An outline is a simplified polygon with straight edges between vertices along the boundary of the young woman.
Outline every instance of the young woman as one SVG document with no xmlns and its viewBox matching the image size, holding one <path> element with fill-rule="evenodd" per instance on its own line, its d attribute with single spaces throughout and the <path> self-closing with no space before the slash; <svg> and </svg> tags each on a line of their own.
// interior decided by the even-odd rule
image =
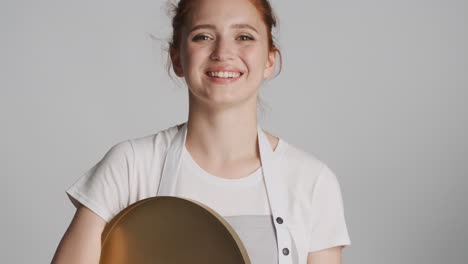
<svg viewBox="0 0 468 264">
<path fill-rule="evenodd" d="M 106 223 L 119 212 L 134 202 L 163 193 L 197 200 L 212 208 L 228 220 L 239 234 L 253 263 L 336 264 L 341 263 L 341 249 L 350 243 L 345 221 L 341 194 L 339 184 L 333 172 L 320 160 L 281 139 L 261 129 L 257 121 L 257 106 L 259 90 L 263 81 L 274 74 L 278 50 L 272 38 L 272 28 L 277 24 L 268 0 L 180 0 L 173 16 L 173 37 L 169 47 L 172 67 L 177 76 L 185 79 L 188 88 L 189 102 L 188 121 L 148 136 L 123 141 L 111 148 L 105 157 L 69 188 L 67 192 L 77 211 L 54 256 L 53 263 L 98 263 L 100 254 L 100 235 Z M 164 173 L 164 160 L 175 149 L 181 150 L 177 157 L 178 170 Z M 172 188 L 163 187 L 162 181 L 169 181 Z"/>
</svg>

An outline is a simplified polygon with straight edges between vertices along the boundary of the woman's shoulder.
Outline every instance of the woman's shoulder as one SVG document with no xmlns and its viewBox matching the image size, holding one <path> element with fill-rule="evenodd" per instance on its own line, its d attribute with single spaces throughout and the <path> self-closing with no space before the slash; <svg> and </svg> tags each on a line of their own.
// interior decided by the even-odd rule
<svg viewBox="0 0 468 264">
<path fill-rule="evenodd" d="M 326 164 L 321 160 L 313 153 L 301 147 L 290 142 L 282 137 L 276 136 L 267 131 L 263 130 L 269 141 L 275 154 L 279 159 L 281 164 L 285 167 L 292 169 L 298 170 L 299 169 L 303 171 L 309 172 L 312 174 L 316 174 L 326 167 Z"/>
<path fill-rule="evenodd" d="M 314 153 L 303 148 L 295 144 L 290 142 L 283 138 L 279 138 L 278 143 L 277 150 L 288 163 L 294 163 L 294 165 L 302 165 L 300 164 L 311 166 L 321 167 L 325 165 L 323 161 L 318 158 Z"/>
<path fill-rule="evenodd" d="M 146 149 L 150 150 L 157 146 L 159 150 L 160 149 L 169 146 L 173 138 L 177 132 L 177 124 L 172 126 L 163 128 L 153 133 L 128 139 L 128 140 L 135 148 L 142 149 Z"/>
<path fill-rule="evenodd" d="M 164 128 L 150 134 L 128 138 L 124 140 L 119 141 L 112 146 L 109 151 L 114 156 L 120 156 L 133 157 L 136 159 L 145 159 L 145 157 L 153 157 L 165 153 L 173 138 L 177 132 L 177 126 L 175 125 L 173 126 Z"/>
<path fill-rule="evenodd" d="M 298 188 L 302 188 L 309 189 L 317 180 L 327 167 L 326 163 L 317 157 L 314 153 L 287 141 L 280 137 L 277 149 L 279 159 L 278 164 L 284 175 L 288 176 L 284 178 L 291 184 Z"/>
</svg>

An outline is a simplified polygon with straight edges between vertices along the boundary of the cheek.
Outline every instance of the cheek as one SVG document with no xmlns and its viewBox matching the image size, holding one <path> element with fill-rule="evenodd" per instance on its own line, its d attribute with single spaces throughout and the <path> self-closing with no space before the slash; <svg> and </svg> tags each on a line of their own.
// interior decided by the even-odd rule
<svg viewBox="0 0 468 264">
<path fill-rule="evenodd" d="M 256 72 L 261 71 L 261 74 L 263 74 L 263 70 L 266 64 L 267 57 L 267 53 L 265 48 L 259 45 L 250 45 L 252 46 L 247 46 L 242 48 L 241 51 L 242 57 L 249 68 L 250 73 L 251 72 Z"/>
<path fill-rule="evenodd" d="M 186 72 L 192 71 L 197 69 L 201 64 L 206 57 L 208 52 L 207 53 L 206 48 L 194 46 L 187 46 L 185 54 L 183 60 L 184 67 Z"/>
</svg>

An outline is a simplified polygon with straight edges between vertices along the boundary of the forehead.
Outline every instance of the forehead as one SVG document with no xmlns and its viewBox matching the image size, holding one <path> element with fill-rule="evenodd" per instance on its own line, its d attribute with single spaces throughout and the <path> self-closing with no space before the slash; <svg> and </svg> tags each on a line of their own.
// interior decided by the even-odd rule
<svg viewBox="0 0 468 264">
<path fill-rule="evenodd" d="M 260 15 L 257 9 L 250 0 L 197 0 L 196 2 L 187 15 L 186 25 L 190 27 L 200 24 L 211 24 L 219 28 L 235 24 L 249 24 L 255 27 L 259 32 L 266 31 L 266 28 Z"/>
</svg>

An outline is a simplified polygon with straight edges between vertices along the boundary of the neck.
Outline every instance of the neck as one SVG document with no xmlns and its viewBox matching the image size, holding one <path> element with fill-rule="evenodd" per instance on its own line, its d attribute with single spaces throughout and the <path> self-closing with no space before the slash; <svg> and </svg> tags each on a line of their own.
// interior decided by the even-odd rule
<svg viewBox="0 0 468 264">
<path fill-rule="evenodd" d="M 219 110 L 211 110 L 207 108 L 199 107 L 195 110 L 190 105 L 189 117 L 187 123 L 187 128 L 186 149 L 194 156 L 202 156 L 204 159 L 216 164 L 226 164 L 241 160 L 252 159 L 259 158 L 257 138 L 257 126 L 256 105 L 251 106 L 246 106 L 242 108 L 234 108 Z"/>
</svg>

